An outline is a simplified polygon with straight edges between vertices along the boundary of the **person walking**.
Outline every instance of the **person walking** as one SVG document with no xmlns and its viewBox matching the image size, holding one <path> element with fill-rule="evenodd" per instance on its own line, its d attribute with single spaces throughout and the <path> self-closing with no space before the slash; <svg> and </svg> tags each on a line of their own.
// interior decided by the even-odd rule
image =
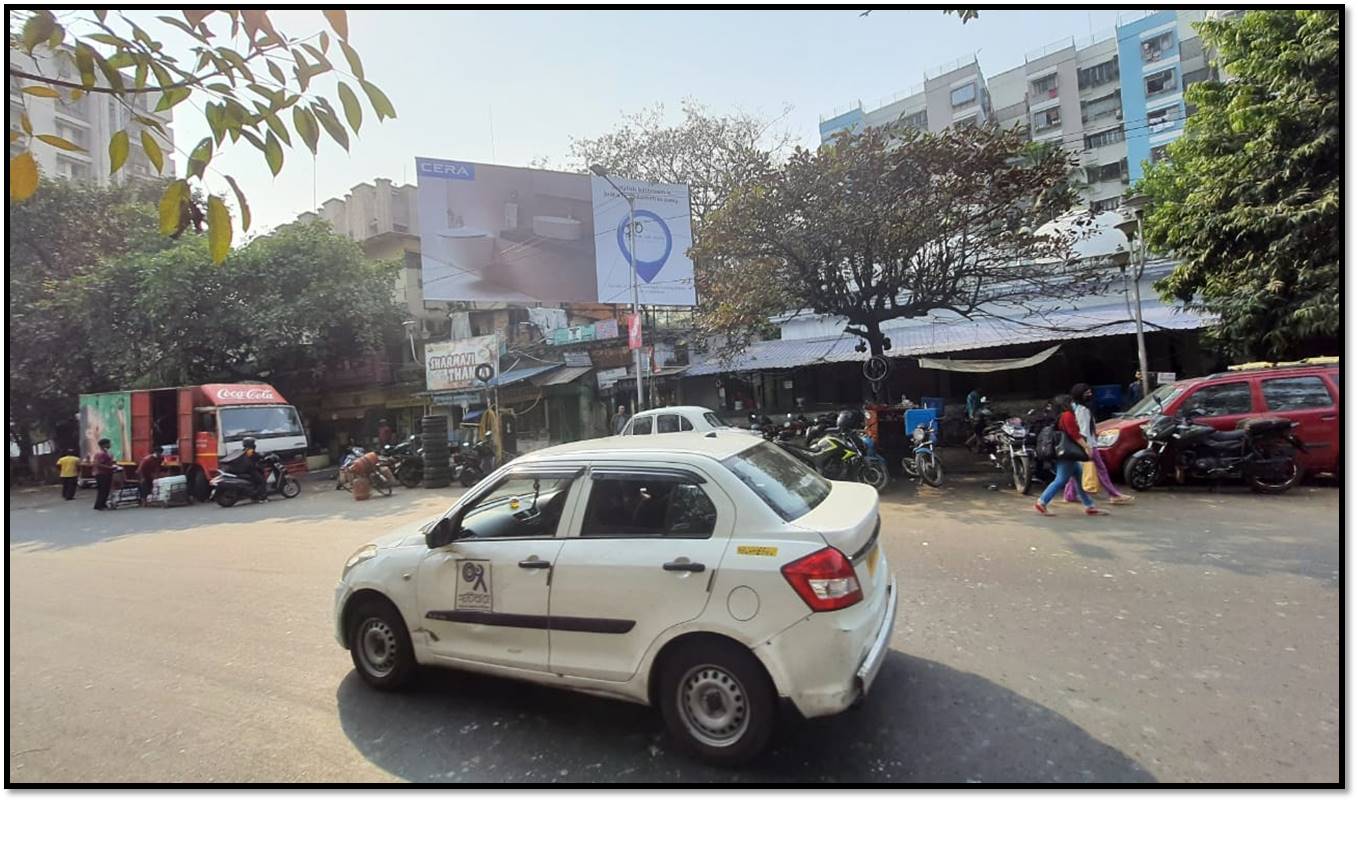
<svg viewBox="0 0 1358 851">
<path fill-rule="evenodd" d="M 619 405 L 617 411 L 612 421 L 613 435 L 619 435 L 625 427 L 629 418 L 626 412 L 625 405 Z"/>
<path fill-rule="evenodd" d="M 151 492 L 155 478 L 160 474 L 163 456 L 162 448 L 157 445 L 139 463 L 137 468 L 139 495 L 139 501 L 144 507 Z"/>
<path fill-rule="evenodd" d="M 73 449 L 68 448 L 64 455 L 57 459 L 56 464 L 61 482 L 63 499 L 68 501 L 73 500 L 77 489 L 79 464 L 80 460 Z"/>
<path fill-rule="evenodd" d="M 110 452 L 111 440 L 107 438 L 103 438 L 98 441 L 98 450 L 92 458 L 97 489 L 96 498 L 93 508 L 98 511 L 106 510 L 108 498 L 112 487 L 113 475 L 117 467 Z"/>
<path fill-rule="evenodd" d="M 1109 496 L 1112 505 L 1131 504 L 1134 498 L 1119 491 L 1112 482 L 1101 455 L 1095 444 L 1093 404 L 1095 391 L 1086 383 L 1078 383 L 1071 388 L 1072 407 L 1083 441 L 1083 446 L 1090 459 L 1082 470 L 1081 487 L 1090 495 L 1097 493 L 1100 485 Z M 1067 503 L 1076 501 L 1076 483 L 1071 481 L 1066 484 L 1064 498 Z"/>
<path fill-rule="evenodd" d="M 395 439 L 395 432 L 386 419 L 379 419 L 378 424 L 377 433 L 378 449 L 381 450 L 388 446 L 393 444 Z"/>
<path fill-rule="evenodd" d="M 1080 431 L 1072 406 L 1071 396 L 1063 395 L 1054 400 L 1056 408 L 1060 413 L 1055 427 L 1060 437 L 1054 460 L 1056 476 L 1043 492 L 1039 500 L 1034 506 L 1039 513 L 1049 515 L 1048 505 L 1065 486 L 1068 481 L 1073 481 L 1077 495 L 1084 506 L 1086 515 L 1107 515 L 1109 511 L 1096 507 L 1091 497 L 1085 493 L 1080 484 L 1081 464 L 1076 453 L 1082 452 Z"/>
<path fill-rule="evenodd" d="M 1129 409 L 1138 403 L 1141 399 L 1143 395 L 1142 374 L 1140 370 L 1137 370 L 1134 377 L 1134 381 L 1127 386 L 1127 400 L 1126 407 Z"/>
</svg>

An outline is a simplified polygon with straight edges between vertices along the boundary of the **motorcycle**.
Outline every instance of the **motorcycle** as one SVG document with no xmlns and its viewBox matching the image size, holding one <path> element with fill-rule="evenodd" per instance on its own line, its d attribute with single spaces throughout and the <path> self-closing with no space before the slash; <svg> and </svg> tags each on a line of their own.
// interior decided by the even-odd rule
<svg viewBox="0 0 1358 851">
<path fill-rule="evenodd" d="M 287 500 L 299 495 L 301 491 L 300 482 L 288 475 L 286 469 L 278 455 L 271 453 L 262 459 L 262 465 L 266 471 L 265 483 L 262 497 L 257 494 L 256 483 L 248 478 L 220 469 L 211 481 L 210 499 L 216 502 L 220 507 L 230 508 L 243 498 L 252 498 L 256 501 L 266 501 L 271 494 L 278 494 Z"/>
<path fill-rule="evenodd" d="M 452 477 L 464 487 L 470 487 L 478 482 L 495 469 L 497 464 L 493 442 L 486 437 L 474 443 L 464 443 L 452 453 L 450 461 L 452 468 Z M 515 453 L 505 450 L 502 463 L 517 457 Z"/>
<path fill-rule="evenodd" d="M 870 448 L 871 438 L 850 430 L 823 433 L 806 448 L 790 441 L 776 440 L 775 444 L 810 466 L 827 479 L 842 481 L 853 481 L 868 484 L 881 492 L 889 482 L 886 462 L 876 453 L 875 447 Z"/>
<path fill-rule="evenodd" d="M 1209 425 L 1197 423 L 1186 417 L 1159 415 L 1141 426 L 1149 445 L 1133 455 L 1126 467 L 1128 484 L 1137 491 L 1149 490 L 1171 474 L 1176 482 L 1244 479 L 1254 492 L 1277 495 L 1288 490 L 1301 480 L 1304 470 L 1296 461 L 1296 452 L 1306 452 L 1305 445 L 1293 432 L 1298 423 L 1282 418 L 1268 417 L 1244 421 L 1240 430 L 1220 431 Z"/>
<path fill-rule="evenodd" d="M 997 468 L 1007 472 L 1017 493 L 1026 495 L 1032 492 L 1035 480 L 1048 481 L 1055 476 L 1049 463 L 1038 460 L 1036 450 L 1036 438 L 1044 426 L 1054 423 L 1049 406 L 1044 411 L 1029 410 L 1027 421 L 1019 417 L 1010 417 L 1003 422 L 999 430 L 995 449 L 989 455 Z"/>
<path fill-rule="evenodd" d="M 406 488 L 416 488 L 422 483 L 424 463 L 420 437 L 413 435 L 407 440 L 395 445 L 384 447 L 384 459 L 389 462 L 396 479 Z"/>
<path fill-rule="evenodd" d="M 902 461 L 903 470 L 909 478 L 919 479 L 933 487 L 939 487 L 943 480 L 943 469 L 935 451 L 938 433 L 938 419 L 932 419 L 928 423 L 916 426 L 910 436 L 910 446 Z"/>
</svg>

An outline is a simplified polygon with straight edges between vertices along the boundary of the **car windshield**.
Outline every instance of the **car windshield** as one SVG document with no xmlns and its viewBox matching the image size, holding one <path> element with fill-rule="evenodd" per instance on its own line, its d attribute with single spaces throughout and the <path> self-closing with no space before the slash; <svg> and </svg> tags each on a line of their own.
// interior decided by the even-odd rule
<svg viewBox="0 0 1358 851">
<path fill-rule="evenodd" d="M 807 465 L 802 463 L 786 452 L 766 442 L 761 442 L 722 462 L 729 469 L 785 521 L 792 521 L 806 514 L 822 502 L 830 493 L 830 483 Z"/>
<path fill-rule="evenodd" d="M 221 408 L 219 412 L 223 438 L 228 441 L 238 440 L 247 436 L 258 437 L 278 437 L 300 435 L 304 433 L 295 409 L 290 406 L 241 406 L 243 407 Z"/>
<path fill-rule="evenodd" d="M 729 424 L 714 412 L 708 411 L 703 414 L 704 418 L 709 425 L 715 427 L 729 427 Z"/>
<path fill-rule="evenodd" d="M 1169 403 L 1183 392 L 1183 387 L 1178 384 L 1166 384 L 1156 388 L 1152 393 L 1141 400 L 1126 412 L 1126 416 L 1132 417 L 1141 416 L 1148 416 L 1162 412 Z"/>
</svg>

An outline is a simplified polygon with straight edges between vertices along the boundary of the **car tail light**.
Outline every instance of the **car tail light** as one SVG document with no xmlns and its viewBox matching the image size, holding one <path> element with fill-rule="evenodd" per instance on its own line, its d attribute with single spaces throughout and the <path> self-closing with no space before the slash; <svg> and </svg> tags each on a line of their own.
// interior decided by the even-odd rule
<svg viewBox="0 0 1358 851">
<path fill-rule="evenodd" d="M 863 594 L 852 565 L 842 552 L 832 547 L 827 547 L 783 566 L 782 573 L 794 590 L 814 612 L 834 611 L 848 607 L 862 600 Z"/>
</svg>

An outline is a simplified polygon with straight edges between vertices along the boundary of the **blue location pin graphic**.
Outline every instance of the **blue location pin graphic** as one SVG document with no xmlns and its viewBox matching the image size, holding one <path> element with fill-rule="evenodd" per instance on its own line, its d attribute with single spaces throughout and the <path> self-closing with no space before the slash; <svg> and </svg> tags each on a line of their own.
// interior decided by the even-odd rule
<svg viewBox="0 0 1358 851">
<path fill-rule="evenodd" d="M 638 210 L 634 213 L 637 224 L 636 242 L 641 246 L 658 246 L 663 236 L 663 248 L 659 253 L 659 259 L 648 260 L 638 257 L 635 261 L 637 272 L 648 283 L 652 282 L 669 258 L 673 244 L 671 232 L 664 220 L 653 212 L 645 210 Z M 628 217 L 624 215 L 617 229 L 617 240 L 621 252 L 629 264 L 633 262 L 627 233 Z M 658 226 L 659 234 L 647 233 L 647 222 L 652 222 Z"/>
</svg>

